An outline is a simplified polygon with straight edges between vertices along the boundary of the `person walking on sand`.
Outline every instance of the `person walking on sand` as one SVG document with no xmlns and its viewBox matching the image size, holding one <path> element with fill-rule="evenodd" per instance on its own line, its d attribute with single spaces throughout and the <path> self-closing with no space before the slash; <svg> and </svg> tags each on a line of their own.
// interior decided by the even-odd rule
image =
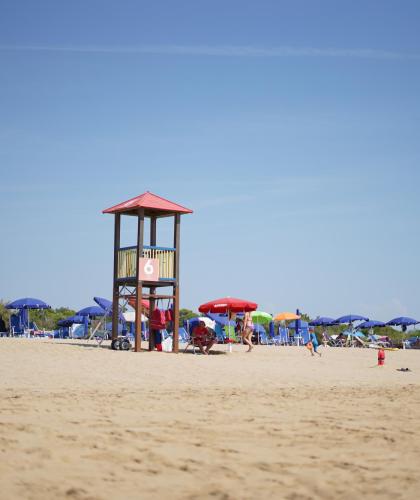
<svg viewBox="0 0 420 500">
<path fill-rule="evenodd" d="M 252 342 L 252 338 L 254 327 L 254 326 L 250 312 L 245 312 L 243 322 L 243 328 L 241 336 L 242 336 L 243 342 L 247 344 L 248 345 L 248 349 L 247 353 L 251 351 L 253 347 Z"/>
<path fill-rule="evenodd" d="M 319 345 L 318 340 L 313 328 L 309 328 L 309 340 L 307 344 L 306 345 L 307 347 L 310 351 L 312 356 L 314 356 L 314 353 L 318 354 L 321 358 L 321 354 L 318 350 Z"/>
</svg>

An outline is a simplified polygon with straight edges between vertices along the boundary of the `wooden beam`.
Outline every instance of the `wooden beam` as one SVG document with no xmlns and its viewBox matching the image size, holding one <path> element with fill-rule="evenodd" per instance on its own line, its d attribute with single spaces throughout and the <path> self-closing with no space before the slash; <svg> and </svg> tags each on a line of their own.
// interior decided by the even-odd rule
<svg viewBox="0 0 420 500">
<path fill-rule="evenodd" d="M 173 302 L 174 318 L 173 341 L 173 352 L 178 354 L 179 348 L 179 306 L 180 296 L 179 277 L 180 249 L 180 214 L 175 214 L 174 219 L 174 246 L 175 250 L 174 267 L 174 277 L 176 280 L 173 286 L 173 292 L 174 298 Z"/>
<path fill-rule="evenodd" d="M 156 332 L 151 327 L 151 319 L 153 312 L 155 309 L 156 301 L 155 303 L 156 296 L 155 298 L 156 287 L 153 286 L 148 289 L 150 290 L 149 299 L 149 352 L 155 349 Z M 156 217 L 151 215 L 150 220 L 150 246 L 156 246 L 157 236 L 157 230 Z"/>
<path fill-rule="evenodd" d="M 114 221 L 114 258 L 113 281 L 113 298 L 112 321 L 112 339 L 116 339 L 118 336 L 119 304 L 119 285 L 117 281 L 118 279 L 118 254 L 120 246 L 121 221 L 121 217 L 119 213 L 116 213 Z"/>
<path fill-rule="evenodd" d="M 141 299 L 142 301 L 142 282 L 140 279 L 140 271 L 139 260 L 142 256 L 143 252 L 144 232 L 144 208 L 140 208 L 138 211 L 137 244 L 136 281 L 136 305 L 135 309 L 136 313 L 135 318 L 135 352 L 141 352 L 141 328 L 142 306 Z"/>
</svg>

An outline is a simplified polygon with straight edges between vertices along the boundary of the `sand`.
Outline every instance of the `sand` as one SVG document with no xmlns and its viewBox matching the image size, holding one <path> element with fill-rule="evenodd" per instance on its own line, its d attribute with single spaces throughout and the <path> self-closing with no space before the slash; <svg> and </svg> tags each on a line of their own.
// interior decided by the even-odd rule
<svg viewBox="0 0 420 500">
<path fill-rule="evenodd" d="M 376 367 L 376 350 L 325 348 L 321 358 L 311 358 L 306 348 L 258 346 L 248 355 L 243 346 L 235 346 L 232 354 L 223 352 L 224 346 L 216 346 L 219 353 L 208 356 L 186 354 L 117 352 L 82 341 L 61 341 L 1 338 L 0 343 L 0 493 L 1 499 L 102 499 L 197 498 L 230 499 L 282 498 L 293 500 L 376 498 L 419 499 L 420 477 L 420 351 L 388 352 L 385 367 Z M 412 371 L 407 373 L 396 371 L 400 367 L 410 367 Z"/>
</svg>

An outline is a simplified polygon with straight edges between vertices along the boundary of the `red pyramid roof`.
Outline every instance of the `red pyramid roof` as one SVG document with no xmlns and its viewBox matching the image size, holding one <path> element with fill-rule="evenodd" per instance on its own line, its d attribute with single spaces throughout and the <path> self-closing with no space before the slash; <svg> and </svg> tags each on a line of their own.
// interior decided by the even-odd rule
<svg viewBox="0 0 420 500">
<path fill-rule="evenodd" d="M 185 214 L 192 213 L 192 210 L 165 199 L 148 191 L 147 192 L 107 209 L 103 210 L 103 213 L 128 213 L 136 211 L 139 208 L 144 208 L 150 212 L 159 212 L 161 211 L 169 213 L 166 215 L 177 213 Z"/>
</svg>

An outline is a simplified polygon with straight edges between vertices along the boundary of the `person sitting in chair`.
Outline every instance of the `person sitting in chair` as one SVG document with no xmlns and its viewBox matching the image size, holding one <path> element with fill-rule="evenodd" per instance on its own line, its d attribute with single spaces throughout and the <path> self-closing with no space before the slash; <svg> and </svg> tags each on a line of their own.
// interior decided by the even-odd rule
<svg viewBox="0 0 420 500">
<path fill-rule="evenodd" d="M 198 325 L 193 329 L 192 336 L 194 345 L 197 346 L 202 354 L 208 355 L 211 348 L 215 342 L 214 338 L 209 332 L 204 322 L 205 321 L 199 321 Z"/>
</svg>

